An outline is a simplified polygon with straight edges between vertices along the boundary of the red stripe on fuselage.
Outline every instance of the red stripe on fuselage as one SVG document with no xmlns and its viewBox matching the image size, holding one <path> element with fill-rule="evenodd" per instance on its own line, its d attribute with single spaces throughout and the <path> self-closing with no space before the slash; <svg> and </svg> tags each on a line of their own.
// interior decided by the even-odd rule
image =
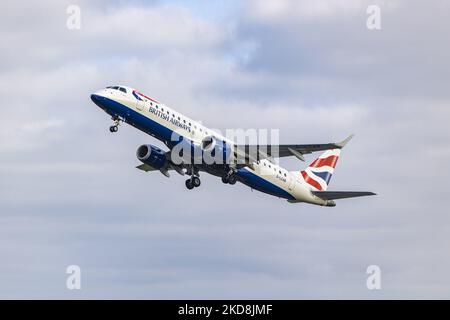
<svg viewBox="0 0 450 320">
<path fill-rule="evenodd" d="M 156 103 L 160 103 L 159 102 L 141 93 L 135 90 L 136 93 L 146 98 L 147 99 Z"/>
<path fill-rule="evenodd" d="M 319 158 L 314 161 L 310 166 L 311 167 L 318 168 L 324 166 L 329 166 L 333 168 L 335 168 L 337 162 L 339 157 L 334 155 L 333 155 L 326 158 Z"/>
<path fill-rule="evenodd" d="M 311 185 L 317 189 L 320 190 L 322 190 L 322 186 L 315 180 L 308 175 L 305 171 L 301 171 L 301 173 L 306 183 L 310 184 Z"/>
</svg>

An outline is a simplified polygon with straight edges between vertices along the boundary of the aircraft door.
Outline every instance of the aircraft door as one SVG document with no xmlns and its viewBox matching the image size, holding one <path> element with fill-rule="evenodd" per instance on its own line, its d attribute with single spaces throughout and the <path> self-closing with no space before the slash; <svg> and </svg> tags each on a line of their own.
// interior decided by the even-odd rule
<svg viewBox="0 0 450 320">
<path fill-rule="evenodd" d="M 289 178 L 289 183 L 288 187 L 290 191 L 294 190 L 295 186 L 295 177 L 291 174 L 290 173 L 288 180 Z"/>
<path fill-rule="evenodd" d="M 137 100 L 136 102 L 136 106 L 137 110 L 142 111 L 145 105 L 144 101 L 142 100 Z"/>
</svg>

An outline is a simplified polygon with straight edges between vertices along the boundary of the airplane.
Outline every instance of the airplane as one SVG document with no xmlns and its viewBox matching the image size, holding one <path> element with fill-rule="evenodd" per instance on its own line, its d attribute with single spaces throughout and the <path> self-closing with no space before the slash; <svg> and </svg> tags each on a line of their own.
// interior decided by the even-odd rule
<svg viewBox="0 0 450 320">
<path fill-rule="evenodd" d="M 91 100 L 111 117 L 113 124 L 110 128 L 111 133 L 117 133 L 120 123 L 126 123 L 163 142 L 169 150 L 163 150 L 156 146 L 149 144 L 139 146 L 136 153 L 137 159 L 142 163 L 136 168 L 146 172 L 158 171 L 169 178 L 171 170 L 190 177 L 184 182 L 188 190 L 201 186 L 200 172 L 204 172 L 221 178 L 223 183 L 233 185 L 240 182 L 258 191 L 284 199 L 292 203 L 305 203 L 329 207 L 337 205 L 334 200 L 348 198 L 376 195 L 372 192 L 352 191 L 331 191 L 327 190 L 342 148 L 349 142 L 353 135 L 338 143 L 310 144 L 253 145 L 239 144 L 227 138 L 170 108 L 164 104 L 128 86 L 113 85 L 91 94 Z M 274 163 L 274 158 L 293 156 L 304 162 L 304 155 L 319 151 L 325 151 L 304 170 L 290 171 Z"/>
</svg>

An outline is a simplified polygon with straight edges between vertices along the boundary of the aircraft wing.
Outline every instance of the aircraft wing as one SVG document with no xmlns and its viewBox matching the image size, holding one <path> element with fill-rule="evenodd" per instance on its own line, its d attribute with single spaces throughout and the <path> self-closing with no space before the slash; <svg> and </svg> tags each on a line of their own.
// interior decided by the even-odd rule
<svg viewBox="0 0 450 320">
<path fill-rule="evenodd" d="M 327 200 L 333 200 L 338 199 L 351 198 L 365 196 L 376 195 L 375 193 L 371 192 L 365 192 L 345 191 L 312 191 L 313 194 L 322 199 Z"/>
<path fill-rule="evenodd" d="M 183 167 L 179 166 L 169 165 L 164 167 L 160 169 L 157 169 L 147 164 L 142 164 L 138 166 L 136 166 L 136 168 L 145 172 L 149 172 L 158 171 L 160 172 L 167 177 L 170 177 L 169 171 L 174 170 L 181 175 L 184 175 L 185 173 L 183 169 Z"/>
<path fill-rule="evenodd" d="M 276 158 L 283 157 L 294 156 L 303 161 L 304 161 L 303 155 L 318 151 L 333 149 L 340 149 L 344 147 L 351 138 L 353 138 L 353 135 L 351 135 L 341 142 L 336 143 L 316 144 L 293 144 L 271 145 L 236 145 L 236 155 L 245 155 L 249 160 L 254 161 L 261 159 L 270 158 Z M 254 155 L 258 155 L 256 160 Z"/>
<path fill-rule="evenodd" d="M 152 171 L 158 171 L 160 170 L 156 169 L 149 165 L 145 164 L 142 164 L 136 167 L 136 168 L 143 171 L 147 172 Z"/>
</svg>

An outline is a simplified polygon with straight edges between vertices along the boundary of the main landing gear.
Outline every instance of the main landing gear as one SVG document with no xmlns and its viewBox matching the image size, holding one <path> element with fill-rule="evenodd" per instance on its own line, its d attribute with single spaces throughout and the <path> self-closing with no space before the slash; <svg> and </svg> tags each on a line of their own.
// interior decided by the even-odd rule
<svg viewBox="0 0 450 320">
<path fill-rule="evenodd" d="M 185 184 L 187 188 L 188 189 L 190 190 L 194 188 L 195 187 L 199 187 L 201 185 L 201 181 L 199 177 L 196 176 L 192 176 L 192 177 L 186 180 Z"/>
<path fill-rule="evenodd" d="M 230 184 L 233 185 L 237 182 L 237 178 L 234 170 L 232 168 L 226 175 L 222 177 L 222 182 L 226 184 Z"/>
<path fill-rule="evenodd" d="M 191 176 L 190 178 L 185 181 L 185 186 L 186 184 L 187 189 L 191 190 L 196 187 L 198 187 L 201 185 L 201 181 L 200 181 L 198 168 L 192 165 L 187 167 L 187 171 L 186 173 Z"/>
<path fill-rule="evenodd" d="M 120 124 L 120 119 L 117 117 L 112 117 L 112 119 L 114 122 L 114 123 L 109 129 L 111 133 L 119 132 L 118 131 L 118 127 Z"/>
</svg>

